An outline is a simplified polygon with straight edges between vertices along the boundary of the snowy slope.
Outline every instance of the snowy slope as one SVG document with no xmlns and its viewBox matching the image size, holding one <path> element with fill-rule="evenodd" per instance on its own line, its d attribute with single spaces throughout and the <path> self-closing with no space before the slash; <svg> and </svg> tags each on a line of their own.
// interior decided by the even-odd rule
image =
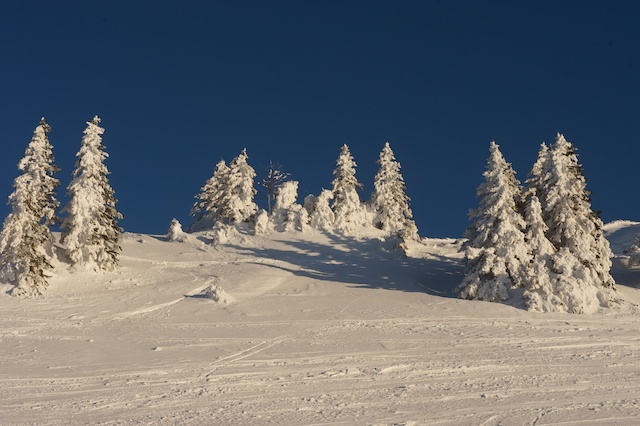
<svg viewBox="0 0 640 426">
<path fill-rule="evenodd" d="M 224 244 L 213 247 L 208 234 L 189 235 L 186 242 L 170 242 L 158 236 L 125 234 L 120 269 L 106 274 L 70 273 L 59 268 L 44 299 L 28 299 L 0 296 L 0 424 L 345 424 L 640 424 L 640 318 L 632 308 L 593 315 L 535 314 L 499 304 L 457 299 L 451 290 L 461 281 L 463 265 L 459 240 L 426 240 L 424 245 L 413 245 L 407 259 L 373 235 L 356 239 L 321 233 L 275 233 L 258 238 L 238 232 Z M 640 269 L 627 270 L 623 250 L 640 231 L 640 223 L 620 222 L 607 225 L 607 234 L 617 255 L 613 270 L 621 292 L 630 300 L 640 303 Z M 220 285 L 228 298 L 216 302 L 203 294 L 210 285 Z"/>
</svg>

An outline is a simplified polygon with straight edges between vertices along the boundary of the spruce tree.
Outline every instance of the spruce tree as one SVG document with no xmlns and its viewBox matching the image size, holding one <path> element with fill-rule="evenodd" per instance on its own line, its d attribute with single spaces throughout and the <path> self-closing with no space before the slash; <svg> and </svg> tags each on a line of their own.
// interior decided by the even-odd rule
<svg viewBox="0 0 640 426">
<path fill-rule="evenodd" d="M 116 209 L 115 193 L 108 181 L 109 172 L 104 162 L 108 156 L 102 143 L 104 128 L 100 127 L 101 120 L 96 115 L 84 131 L 81 147 L 76 155 L 77 159 L 72 181 L 67 188 L 70 200 L 63 210 L 67 215 L 62 225 L 64 231 L 62 238 L 68 256 L 73 265 L 88 269 L 101 270 L 111 270 L 116 267 L 121 249 L 119 242 L 123 230 L 118 226 L 117 221 L 123 217 Z"/>
<path fill-rule="evenodd" d="M 245 149 L 230 163 L 226 181 L 227 185 L 223 195 L 221 217 L 229 223 L 237 223 L 246 222 L 252 219 L 256 213 L 258 209 L 257 205 L 254 201 L 254 197 L 257 192 L 254 187 L 254 180 L 256 176 L 255 170 L 247 163 L 248 156 Z"/>
<path fill-rule="evenodd" d="M 364 208 L 358 194 L 358 190 L 362 189 L 362 185 L 356 178 L 356 164 L 346 143 L 342 148 L 337 162 L 337 166 L 334 172 L 334 179 L 332 183 L 333 200 L 332 209 L 335 215 L 335 224 L 338 229 L 344 232 L 350 232 L 362 226 L 366 223 L 366 216 Z"/>
<path fill-rule="evenodd" d="M 551 269 L 552 265 L 552 258 L 556 252 L 555 248 L 545 235 L 547 228 L 542 216 L 542 209 L 539 199 L 534 195 L 527 199 L 525 220 L 527 224 L 527 230 L 525 238 L 529 251 L 529 262 L 527 266 L 527 277 L 523 297 L 525 307 L 531 311 L 552 311 L 563 310 L 564 303 L 560 301 L 555 293 L 555 283 L 557 279 Z"/>
<path fill-rule="evenodd" d="M 521 188 L 511 165 L 505 161 L 496 143 L 492 141 L 490 145 L 490 154 L 484 174 L 485 182 L 478 187 L 477 196 L 480 202 L 479 208 L 471 211 L 469 217 L 473 221 L 468 233 L 469 239 L 465 255 L 467 263 L 465 277 L 458 288 L 461 297 L 490 301 L 505 301 L 513 297 L 513 288 L 523 287 L 526 277 L 526 267 L 529 255 L 524 238 L 524 220 L 518 210 L 518 201 L 521 196 Z"/>
<path fill-rule="evenodd" d="M 229 168 L 223 159 L 216 166 L 212 177 L 208 179 L 198 195 L 195 196 L 197 200 L 193 206 L 190 214 L 196 218 L 189 229 L 193 231 L 207 227 L 211 227 L 218 221 L 223 219 L 224 201 L 227 189 L 229 185 L 228 181 L 229 177 Z"/>
<path fill-rule="evenodd" d="M 550 153 L 547 145 L 543 142 L 540 146 L 537 159 L 533 166 L 525 183 L 526 188 L 523 194 L 523 201 L 533 195 L 536 196 L 542 205 L 546 204 L 547 183 L 550 177 Z"/>
<path fill-rule="evenodd" d="M 401 165 L 397 162 L 388 142 L 386 142 L 377 162 L 379 169 L 374 180 L 374 191 L 371 198 L 371 207 L 375 215 L 373 224 L 378 228 L 393 234 L 401 234 L 405 237 L 415 239 L 417 238 L 417 230 L 409 204 L 410 199 L 405 193 L 406 185 L 400 171 Z"/>
<path fill-rule="evenodd" d="M 543 205 L 545 219 L 549 229 L 547 235 L 558 251 L 565 248 L 567 252 L 563 256 L 565 265 L 564 269 L 572 276 L 579 276 L 583 280 L 597 286 L 613 288 L 615 283 L 610 273 L 612 255 L 608 241 L 604 238 L 604 225 L 597 212 L 592 211 L 583 171 L 573 145 L 559 133 L 549 155 L 549 179 L 546 185 L 546 199 Z M 571 263 L 568 258 L 570 254 L 577 260 Z M 566 267 L 567 262 L 576 265 L 570 269 Z"/>
<path fill-rule="evenodd" d="M 53 245 L 54 241 L 49 226 L 57 223 L 58 219 L 55 214 L 58 204 L 54 194 L 60 182 L 52 176 L 59 170 L 56 166 L 48 136 L 51 128 L 42 117 L 40 124 L 35 128 L 33 136 L 25 151 L 25 155 L 18 164 L 18 169 L 23 173 L 14 180 L 14 191 L 9 197 L 11 211 L 5 220 L 0 235 L 0 279 L 14 285 L 12 294 L 16 295 L 41 296 L 47 285 L 47 271 L 52 268 Z"/>
</svg>

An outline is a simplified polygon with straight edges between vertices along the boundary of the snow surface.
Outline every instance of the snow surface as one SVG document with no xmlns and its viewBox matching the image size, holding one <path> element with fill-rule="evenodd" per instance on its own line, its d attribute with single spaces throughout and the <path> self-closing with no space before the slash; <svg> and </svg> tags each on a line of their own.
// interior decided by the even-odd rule
<svg viewBox="0 0 640 426">
<path fill-rule="evenodd" d="M 640 424 L 640 317 L 630 303 L 623 311 L 585 315 L 532 313 L 502 304 L 458 299 L 452 291 L 462 281 L 463 263 L 460 239 L 425 239 L 423 245 L 410 241 L 408 259 L 377 233 L 348 238 L 328 233 L 272 233 L 255 237 L 242 230 L 226 233 L 226 242 L 213 246 L 214 233 L 186 234 L 184 242 L 171 241 L 165 236 L 125 234 L 119 269 L 108 273 L 68 272 L 59 264 L 44 298 L 27 299 L 0 295 L 0 424 L 213 424 L 217 425 L 308 424 L 447 424 L 456 425 L 539 424 Z M 632 302 L 640 303 L 640 268 L 628 269 L 623 251 L 640 231 L 638 222 L 617 223 L 606 230 L 615 254 L 613 274 L 619 284 L 617 290 Z"/>
</svg>

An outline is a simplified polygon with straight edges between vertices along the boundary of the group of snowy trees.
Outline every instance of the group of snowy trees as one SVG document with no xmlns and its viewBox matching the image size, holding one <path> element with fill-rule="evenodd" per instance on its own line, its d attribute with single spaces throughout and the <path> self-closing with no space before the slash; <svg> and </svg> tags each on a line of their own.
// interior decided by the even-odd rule
<svg viewBox="0 0 640 426">
<path fill-rule="evenodd" d="M 362 202 L 358 192 L 363 187 L 356 177 L 356 164 L 347 145 L 343 146 L 337 161 L 331 190 L 323 190 L 318 196 L 310 195 L 305 198 L 303 206 L 296 203 L 298 196 L 298 181 L 284 181 L 288 175 L 273 167 L 265 185 L 269 185 L 269 197 L 274 193 L 274 203 L 270 212 L 259 211 L 254 199 L 256 192 L 254 188 L 255 171 L 247 162 L 246 149 L 227 166 L 223 160 L 216 165 L 213 175 L 203 186 L 191 211 L 195 219 L 189 230 L 194 231 L 211 228 L 217 223 L 232 224 L 252 221 L 256 233 L 264 232 L 271 227 L 277 230 L 302 230 L 308 226 L 318 229 L 335 230 L 348 234 L 367 226 L 374 226 L 390 234 L 399 236 L 404 239 L 418 239 L 418 233 L 409 204 L 410 198 L 405 194 L 406 186 L 397 161 L 388 143 L 386 143 L 377 162 L 380 167 L 374 181 L 374 191 L 369 202 Z"/>
<path fill-rule="evenodd" d="M 520 303 L 532 311 L 556 311 L 577 313 L 596 310 L 614 300 L 615 283 L 610 273 L 612 253 L 604 236 L 603 225 L 598 213 L 592 210 L 584 176 L 573 145 L 558 133 L 555 143 L 549 148 L 543 143 L 524 190 L 516 178 L 511 165 L 505 161 L 496 143 L 490 142 L 490 155 L 484 176 L 485 180 L 476 192 L 481 206 L 469 213 L 472 224 L 467 231 L 468 243 L 465 253 L 467 264 L 465 277 L 459 288 L 461 298 Z"/>
<path fill-rule="evenodd" d="M 11 211 L 5 220 L 0 235 L 0 281 L 14 285 L 12 295 L 40 296 L 47 286 L 48 270 L 52 270 L 57 246 L 50 228 L 61 223 L 63 249 L 69 262 L 74 266 L 97 270 L 112 270 L 116 265 L 120 250 L 119 239 L 122 232 L 116 221 L 123 216 L 115 209 L 116 199 L 107 177 L 109 173 L 103 161 L 108 157 L 102 144 L 103 129 L 100 125 L 100 120 L 97 116 L 87 123 L 72 179 L 67 189 L 70 201 L 62 210 L 66 215 L 62 223 L 56 214 L 60 204 L 56 198 L 56 189 L 60 182 L 54 176 L 59 170 L 56 166 L 48 136 L 51 128 L 43 118 L 35 130 L 32 138 L 18 167 L 22 174 L 15 179 L 13 192 L 9 197 Z"/>
</svg>

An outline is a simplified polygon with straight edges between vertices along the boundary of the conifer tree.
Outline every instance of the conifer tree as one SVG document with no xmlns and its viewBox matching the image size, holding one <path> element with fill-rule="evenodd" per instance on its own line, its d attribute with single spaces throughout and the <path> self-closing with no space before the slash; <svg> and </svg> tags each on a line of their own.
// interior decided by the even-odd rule
<svg viewBox="0 0 640 426">
<path fill-rule="evenodd" d="M 104 128 L 100 127 L 100 118 L 96 115 L 92 121 L 88 122 L 82 140 L 81 148 L 76 155 L 77 159 L 72 181 L 67 188 L 70 200 L 63 210 L 67 215 L 62 225 L 64 231 L 62 239 L 69 258 L 74 265 L 87 269 L 102 270 L 111 270 L 116 267 L 121 249 L 119 242 L 123 230 L 118 226 L 117 221 L 123 217 L 116 209 L 115 193 L 108 181 L 109 172 L 104 162 L 108 156 L 102 143 Z"/>
<path fill-rule="evenodd" d="M 556 251 L 553 245 L 546 236 L 547 227 L 542 218 L 542 209 L 539 199 L 534 195 L 527 199 L 525 220 L 527 224 L 527 230 L 525 238 L 529 251 L 529 263 L 527 267 L 527 277 L 523 296 L 525 308 L 532 311 L 556 311 L 558 306 L 564 306 L 555 293 L 555 286 L 556 278 L 551 269 L 553 257 Z"/>
<path fill-rule="evenodd" d="M 559 133 L 549 155 L 549 179 L 546 185 L 546 199 L 543 205 L 544 216 L 549 229 L 547 235 L 558 251 L 565 248 L 567 253 L 563 254 L 565 265 L 564 269 L 570 275 L 599 286 L 613 288 L 615 283 L 610 273 L 612 255 L 608 241 L 604 238 L 604 225 L 598 214 L 592 210 L 583 172 L 573 145 Z M 569 261 L 569 255 L 576 257 L 576 261 Z M 575 266 L 566 267 L 567 262 Z"/>
<path fill-rule="evenodd" d="M 212 227 L 216 221 L 223 219 L 223 214 L 225 197 L 229 183 L 229 168 L 223 159 L 216 166 L 212 177 L 208 179 L 198 195 L 195 196 L 197 200 L 193 206 L 190 214 L 196 217 L 189 230 L 197 230 L 206 227 Z"/>
<path fill-rule="evenodd" d="M 59 170 L 56 166 L 48 136 L 50 127 L 42 117 L 40 124 L 35 128 L 33 136 L 25 151 L 25 155 L 18 164 L 18 169 L 23 173 L 14 180 L 14 191 L 9 197 L 11 211 L 5 220 L 0 235 L 0 280 L 14 284 L 13 295 L 37 296 L 42 294 L 47 286 L 47 270 L 52 268 L 53 245 L 54 241 L 49 226 L 57 223 L 58 219 L 55 214 L 58 204 L 54 194 L 60 182 L 52 176 Z"/>
<path fill-rule="evenodd" d="M 465 255 L 467 263 L 465 277 L 458 288 L 461 297 L 490 301 L 504 301 L 511 298 L 513 288 L 523 287 L 526 276 L 525 270 L 528 259 L 528 251 L 524 238 L 524 220 L 518 211 L 517 204 L 521 196 L 520 185 L 510 164 L 505 161 L 496 143 L 492 141 L 490 145 L 490 154 L 484 174 L 485 182 L 478 187 L 477 196 L 480 202 L 479 208 L 470 212 L 469 217 L 473 222 L 468 232 L 469 240 Z"/>
<path fill-rule="evenodd" d="M 374 179 L 374 191 L 371 198 L 371 207 L 375 215 L 374 225 L 378 228 L 393 234 L 401 234 L 405 237 L 415 239 L 417 238 L 417 230 L 409 204 L 410 199 L 405 193 L 406 185 L 400 171 L 401 165 L 397 162 L 388 142 L 386 142 L 377 162 L 380 167 Z"/>
<path fill-rule="evenodd" d="M 333 201 L 332 209 L 335 215 L 335 224 L 338 229 L 344 232 L 350 232 L 362 226 L 366 223 L 366 214 L 357 191 L 362 189 L 362 185 L 356 178 L 356 164 L 346 144 L 342 147 L 340 155 L 337 161 L 337 166 L 334 172 L 334 179 L 332 183 Z"/>
<path fill-rule="evenodd" d="M 524 201 L 531 196 L 535 195 L 543 206 L 546 204 L 547 183 L 550 177 L 550 153 L 547 145 L 543 142 L 540 146 L 537 159 L 533 166 L 525 183 L 526 188 L 523 194 Z"/>
<path fill-rule="evenodd" d="M 248 156 L 244 148 L 241 153 L 231 162 L 227 176 L 227 187 L 224 193 L 222 201 L 222 210 L 221 214 L 223 219 L 231 223 L 239 223 L 251 220 L 256 213 L 258 209 L 257 205 L 254 201 L 254 197 L 257 192 L 254 187 L 255 170 L 247 163 Z"/>
</svg>

